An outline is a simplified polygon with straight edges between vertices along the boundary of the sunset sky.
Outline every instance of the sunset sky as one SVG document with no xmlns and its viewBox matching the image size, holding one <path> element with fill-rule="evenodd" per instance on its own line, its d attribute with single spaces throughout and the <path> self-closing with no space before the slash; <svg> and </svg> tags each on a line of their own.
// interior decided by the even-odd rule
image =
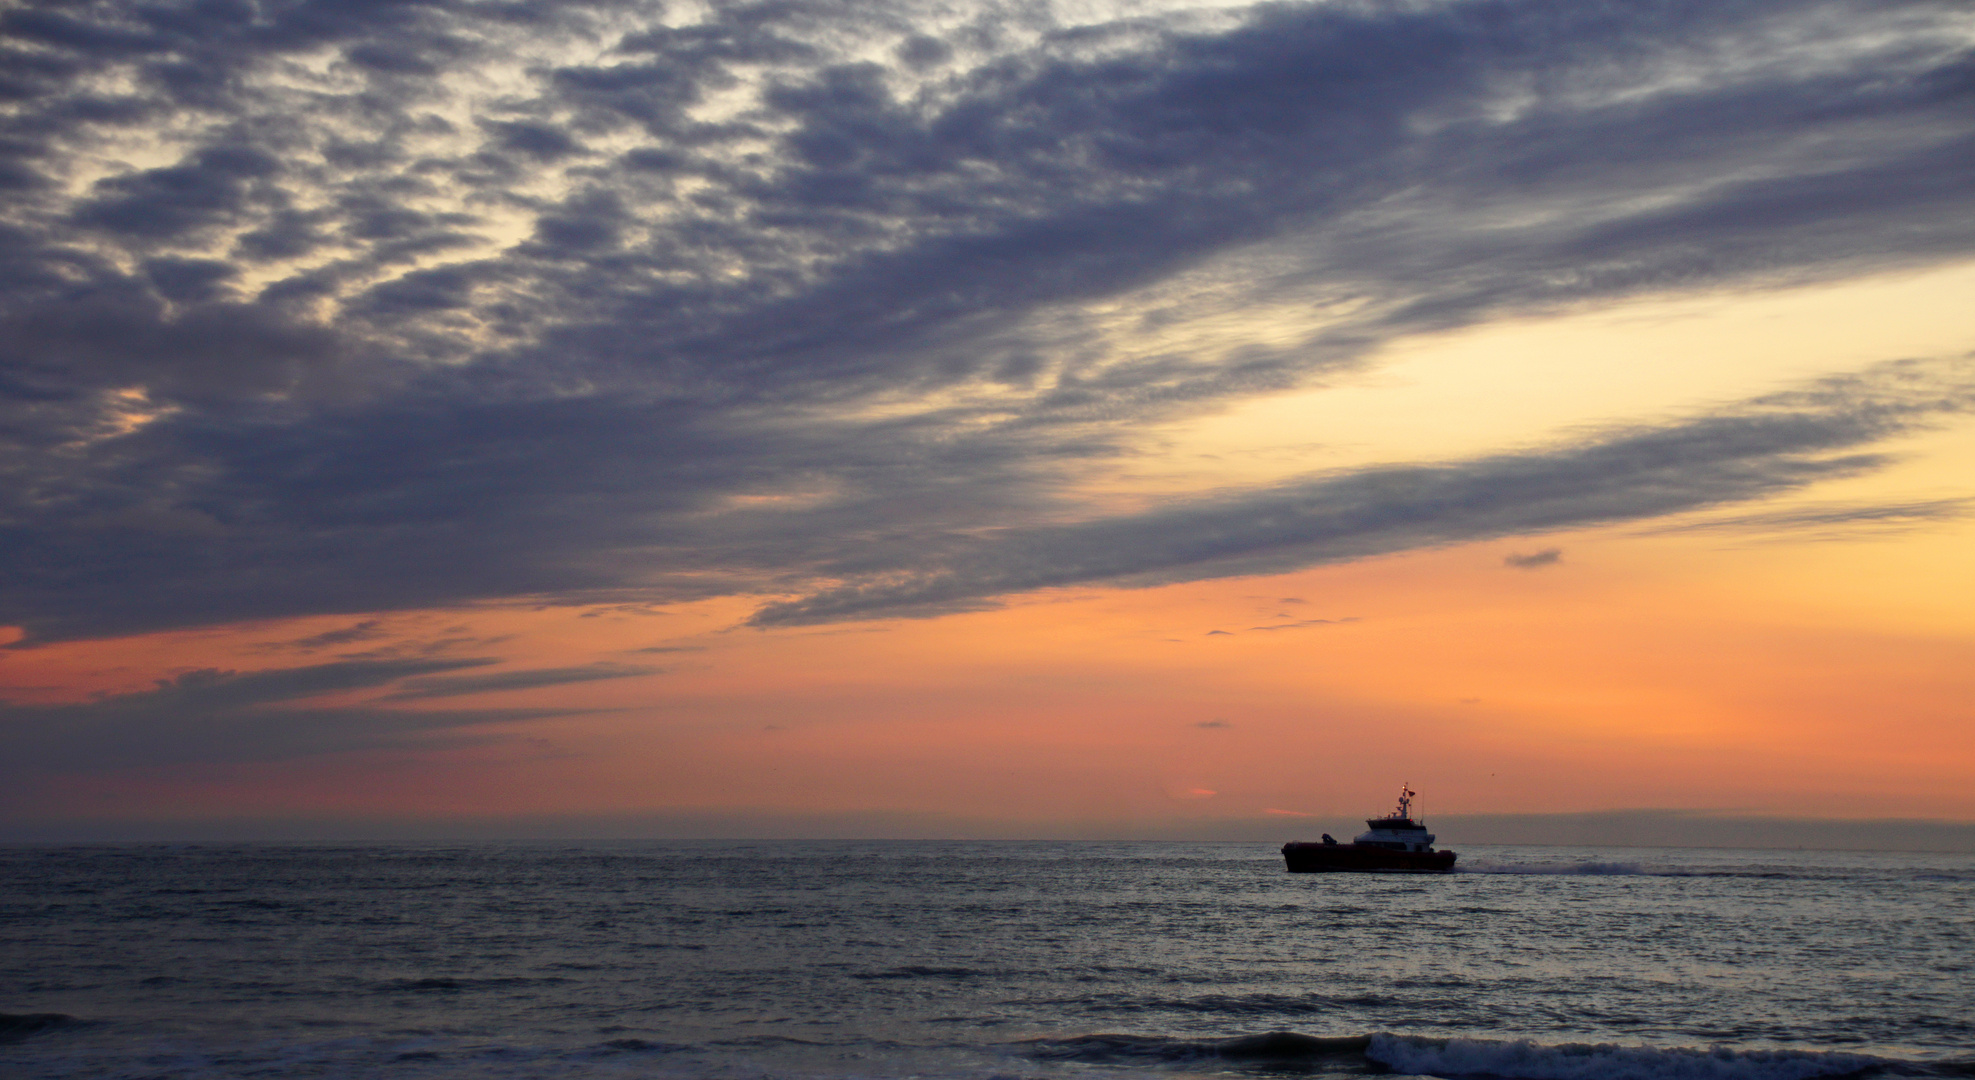
<svg viewBox="0 0 1975 1080">
<path fill-rule="evenodd" d="M 1402 781 L 1439 817 L 1668 810 L 1710 817 L 1975 820 L 1975 9 L 1895 0 L 1396 0 L 1213 4 L 1087 0 L 362 0 L 27 0 L 0 13 L 0 734 L 0 838 L 518 830 L 549 835 L 1299 836 L 1386 809 Z"/>
</svg>

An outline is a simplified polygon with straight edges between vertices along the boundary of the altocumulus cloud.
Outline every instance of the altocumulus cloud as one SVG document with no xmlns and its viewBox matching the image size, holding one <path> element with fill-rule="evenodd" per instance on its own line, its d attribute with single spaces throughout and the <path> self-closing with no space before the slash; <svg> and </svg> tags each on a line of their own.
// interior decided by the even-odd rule
<svg viewBox="0 0 1975 1080">
<path fill-rule="evenodd" d="M 1510 454 L 1308 477 L 1263 489 L 1203 491 L 1150 512 L 1106 517 L 1065 493 L 1128 446 L 1133 426 L 1308 382 L 1405 335 L 1652 291 L 1759 286 L 1965 258 L 1975 249 L 1975 19 L 1963 4 L 1914 0 L 1454 0 L 1431 4 L 1274 4 L 1070 24 L 1044 4 L 791 0 L 668 8 L 606 0 L 357 4 L 328 0 L 26 2 L 0 12 L 0 426 L 0 617 L 40 641 L 238 619 L 523 598 L 569 603 L 760 594 L 759 626 L 972 609 L 1025 590 L 1092 581 L 1153 584 L 1748 502 L 1881 465 L 1878 442 L 1967 411 L 1971 374 L 1959 363 L 1889 365 L 1753 402 Z M 1303 335 L 1175 349 L 1175 328 L 1246 309 L 1311 312 Z M 373 710 L 326 727 L 389 740 L 440 714 Z M 426 697 L 505 685 L 432 669 L 400 693 Z M 150 699 L 73 707 L 77 721 L 109 726 Z M 226 713 L 241 732 L 259 731 L 254 704 Z M 606 675 L 572 668 L 527 686 Z"/>
</svg>

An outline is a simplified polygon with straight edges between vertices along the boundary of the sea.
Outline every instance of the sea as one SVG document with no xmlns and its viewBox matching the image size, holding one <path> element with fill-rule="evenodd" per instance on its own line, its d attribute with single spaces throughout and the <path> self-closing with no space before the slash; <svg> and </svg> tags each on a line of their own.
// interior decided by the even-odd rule
<svg viewBox="0 0 1975 1080">
<path fill-rule="evenodd" d="M 1975 1077 L 1975 856 L 1809 851 L 1464 847 L 1458 872 L 1444 875 L 1287 874 L 1272 843 L 712 841 L 680 842 L 12 846 L 0 848 L 0 1069 L 6 1080 L 237 1078 L 792 1080 L 1101 1080 L 1375 1076 L 1549 1080 L 1804 1080 L 1815 1077 Z"/>
</svg>

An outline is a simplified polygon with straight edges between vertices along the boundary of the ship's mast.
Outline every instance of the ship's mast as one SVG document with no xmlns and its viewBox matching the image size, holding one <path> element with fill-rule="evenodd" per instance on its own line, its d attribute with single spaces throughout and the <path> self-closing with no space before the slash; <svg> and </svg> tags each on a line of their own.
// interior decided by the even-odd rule
<svg viewBox="0 0 1975 1080">
<path fill-rule="evenodd" d="M 1402 784 L 1402 790 L 1398 800 L 1398 805 L 1395 816 L 1404 819 L 1410 819 L 1410 810 L 1412 801 L 1416 794 L 1408 784 Z"/>
</svg>

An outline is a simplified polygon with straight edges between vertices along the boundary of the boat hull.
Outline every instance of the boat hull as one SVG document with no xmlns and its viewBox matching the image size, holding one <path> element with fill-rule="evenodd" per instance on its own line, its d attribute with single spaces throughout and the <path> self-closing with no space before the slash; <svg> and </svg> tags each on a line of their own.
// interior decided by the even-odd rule
<svg viewBox="0 0 1975 1080">
<path fill-rule="evenodd" d="M 1458 854 L 1451 851 L 1407 852 L 1365 845 L 1292 842 L 1282 848 L 1289 873 L 1344 872 L 1375 873 L 1446 873 L 1453 869 Z"/>
</svg>

